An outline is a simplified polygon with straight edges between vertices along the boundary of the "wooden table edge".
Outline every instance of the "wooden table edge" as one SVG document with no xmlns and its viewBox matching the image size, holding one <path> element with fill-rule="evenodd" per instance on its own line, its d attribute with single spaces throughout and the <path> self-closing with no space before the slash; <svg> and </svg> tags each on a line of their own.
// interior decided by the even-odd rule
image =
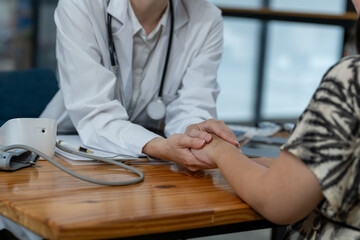
<svg viewBox="0 0 360 240">
<path fill-rule="evenodd" d="M 49 221 L 44 222 L 28 214 L 20 214 L 21 211 L 16 211 L 16 206 L 6 205 L 4 200 L 0 200 L 0 214 L 30 230 L 31 231 L 47 239 L 103 239 L 131 237 L 136 236 L 188 230 L 202 228 L 221 226 L 229 224 L 243 223 L 260 220 L 265 220 L 252 209 L 242 209 L 230 210 L 231 214 L 226 211 L 218 212 L 208 211 L 178 215 L 160 216 L 156 218 L 133 219 L 132 221 L 118 222 L 97 222 L 80 224 L 76 224 L 71 226 L 63 225 L 59 225 L 55 222 Z M 33 224 L 27 224 L 31 222 Z"/>
</svg>

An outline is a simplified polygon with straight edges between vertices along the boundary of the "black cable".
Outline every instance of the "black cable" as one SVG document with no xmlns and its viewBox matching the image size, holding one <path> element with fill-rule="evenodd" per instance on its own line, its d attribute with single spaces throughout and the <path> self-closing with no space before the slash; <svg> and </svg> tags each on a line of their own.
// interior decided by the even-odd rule
<svg viewBox="0 0 360 240">
<path fill-rule="evenodd" d="M 162 97 L 163 88 L 166 75 L 168 66 L 169 58 L 171 50 L 172 44 L 173 35 L 174 21 L 174 12 L 172 2 L 172 0 L 169 0 L 170 16 L 171 20 L 170 25 L 170 33 L 168 46 L 167 51 L 164 68 L 163 71 L 159 93 L 158 97 Z"/>
<path fill-rule="evenodd" d="M 115 57 L 116 53 L 115 46 L 112 34 L 111 25 L 112 27 L 112 18 L 110 14 L 108 12 L 107 17 L 107 29 L 108 37 L 109 51 L 110 55 L 111 65 L 114 66 L 116 65 L 116 61 Z M 111 0 L 107 0 L 107 5 L 109 5 L 110 1 Z"/>
</svg>

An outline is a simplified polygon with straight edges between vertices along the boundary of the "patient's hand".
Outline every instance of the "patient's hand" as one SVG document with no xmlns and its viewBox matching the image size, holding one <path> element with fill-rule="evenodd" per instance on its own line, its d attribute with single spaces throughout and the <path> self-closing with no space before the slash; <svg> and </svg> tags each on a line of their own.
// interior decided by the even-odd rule
<svg viewBox="0 0 360 240">
<path fill-rule="evenodd" d="M 229 148 L 236 148 L 235 146 L 215 135 L 212 135 L 213 140 L 205 145 L 204 148 L 200 149 L 191 149 L 191 151 L 196 158 L 200 161 L 202 161 L 217 167 L 217 165 L 218 155 L 221 154 Z"/>
<path fill-rule="evenodd" d="M 235 135 L 230 128 L 226 126 L 226 124 L 222 121 L 218 121 L 214 119 L 210 119 L 197 124 L 195 124 L 189 125 L 186 130 L 185 134 L 191 137 L 194 137 L 203 139 L 207 142 L 205 143 L 210 143 L 214 137 L 211 136 L 216 135 L 237 147 L 240 145 L 239 144 Z"/>
<path fill-rule="evenodd" d="M 212 163 L 207 162 L 205 158 L 200 158 L 198 159 L 192 154 L 191 149 L 200 149 L 204 147 L 205 143 L 204 139 L 198 138 L 192 138 L 187 135 L 183 134 L 175 134 L 166 139 L 164 138 L 155 138 L 148 142 L 143 148 L 143 153 L 144 153 L 150 156 L 158 158 L 175 162 L 185 167 L 191 171 L 196 171 L 202 169 L 216 168 L 217 166 Z"/>
</svg>

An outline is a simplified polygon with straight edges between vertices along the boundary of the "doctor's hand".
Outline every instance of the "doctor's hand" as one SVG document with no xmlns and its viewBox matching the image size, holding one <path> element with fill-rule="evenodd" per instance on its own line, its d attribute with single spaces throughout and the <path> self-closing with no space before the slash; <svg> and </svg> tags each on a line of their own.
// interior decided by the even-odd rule
<svg viewBox="0 0 360 240">
<path fill-rule="evenodd" d="M 214 134 L 221 138 L 239 148 L 239 144 L 235 135 L 230 128 L 228 128 L 224 122 L 225 121 L 218 121 L 214 119 L 210 119 L 197 124 L 195 124 L 189 125 L 186 129 L 185 134 L 191 137 L 194 137 L 203 139 L 207 142 L 205 143 L 210 143 L 213 139 L 213 135 L 211 134 Z"/>
<path fill-rule="evenodd" d="M 154 157 L 175 162 L 185 167 L 191 171 L 196 171 L 201 169 L 205 169 L 216 168 L 216 165 L 210 162 L 207 162 L 206 159 L 197 159 L 190 150 L 193 149 L 199 149 L 203 148 L 206 142 L 200 138 L 195 138 L 188 136 L 184 134 L 175 134 L 166 139 L 162 138 L 156 138 L 148 142 L 143 148 L 143 153 L 148 155 Z"/>
</svg>

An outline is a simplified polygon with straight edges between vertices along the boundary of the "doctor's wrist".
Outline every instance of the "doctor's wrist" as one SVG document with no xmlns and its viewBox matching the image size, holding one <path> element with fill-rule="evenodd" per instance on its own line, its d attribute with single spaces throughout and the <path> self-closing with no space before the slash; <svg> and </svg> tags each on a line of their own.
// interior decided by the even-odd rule
<svg viewBox="0 0 360 240">
<path fill-rule="evenodd" d="M 164 141 L 165 143 L 166 139 L 161 137 L 156 137 L 145 144 L 142 150 L 143 153 L 149 156 L 157 158 L 163 159 L 164 155 L 163 150 L 164 152 Z"/>
</svg>

